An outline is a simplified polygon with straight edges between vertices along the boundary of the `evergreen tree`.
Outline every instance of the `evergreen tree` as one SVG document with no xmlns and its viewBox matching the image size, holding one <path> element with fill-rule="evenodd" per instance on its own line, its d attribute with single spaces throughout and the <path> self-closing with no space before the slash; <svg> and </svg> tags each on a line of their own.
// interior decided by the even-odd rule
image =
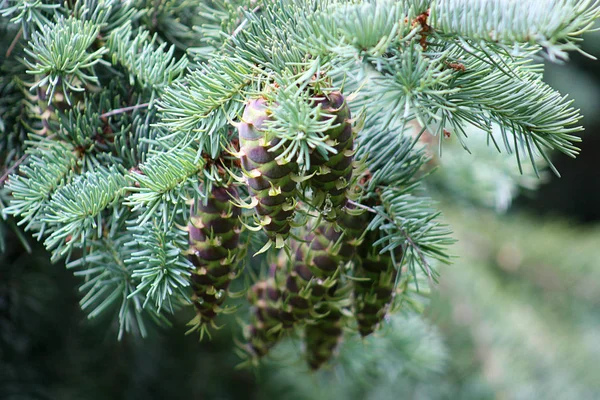
<svg viewBox="0 0 600 400">
<path fill-rule="evenodd" d="M 483 137 L 489 146 L 513 155 L 520 174 L 554 168 L 547 153 L 554 151 L 576 156 L 580 116 L 571 101 L 543 82 L 543 59 L 564 63 L 600 14 L 600 3 L 592 0 L 513 1 L 421 0 L 383 1 L 288 0 L 187 1 L 164 2 L 96 0 L 59 3 L 14 0 L 0 3 L 0 54 L 4 55 L 0 77 L 0 159 L 4 167 L 0 197 L 3 215 L 2 232 L 9 226 L 42 242 L 54 262 L 64 262 L 81 280 L 81 307 L 91 319 L 111 312 L 118 322 L 118 335 L 147 332 L 149 323 L 168 324 L 171 315 L 184 308 L 195 316 L 190 325 L 202 335 L 219 325 L 221 314 L 236 311 L 236 297 L 249 298 L 251 323 L 245 330 L 244 356 L 255 362 L 283 338 L 297 333 L 306 340 L 309 364 L 318 368 L 333 353 L 342 333 L 368 335 L 385 324 L 386 314 L 398 310 L 422 312 L 424 298 L 438 278 L 437 264 L 448 262 L 452 236 L 430 196 L 453 182 L 435 183 L 431 168 L 440 162 L 444 138 L 451 137 L 465 149 L 489 151 L 472 137 Z M 489 169 L 519 181 L 519 174 L 503 172 L 506 162 Z M 229 288 L 242 290 L 253 285 L 245 297 Z M 496 204 L 505 205 L 510 194 Z"/>
</svg>

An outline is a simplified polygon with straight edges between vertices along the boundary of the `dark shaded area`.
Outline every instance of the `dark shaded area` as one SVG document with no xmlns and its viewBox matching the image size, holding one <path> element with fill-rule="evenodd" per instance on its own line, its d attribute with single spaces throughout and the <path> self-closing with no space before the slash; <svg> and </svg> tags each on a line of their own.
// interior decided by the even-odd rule
<svg viewBox="0 0 600 400">
<path fill-rule="evenodd" d="M 545 216 L 563 216 L 578 222 L 591 223 L 600 221 L 600 78 L 600 68 L 597 61 L 577 53 L 571 55 L 571 60 L 565 65 L 548 64 L 545 76 L 547 82 L 575 100 L 574 106 L 581 109 L 584 116 L 582 123 L 586 130 L 582 133 L 583 142 L 579 144 L 581 154 L 575 159 L 557 153 L 551 158 L 561 175 L 561 179 L 552 175 L 549 182 L 541 186 L 537 191 L 520 196 L 515 203 L 514 210 L 522 210 Z M 600 34 L 589 34 L 584 44 L 584 50 L 592 54 L 600 54 Z"/>
<path fill-rule="evenodd" d="M 579 157 L 575 160 L 563 155 L 558 155 L 553 158 L 555 165 L 561 174 L 561 179 L 553 176 L 550 182 L 542 186 L 535 192 L 527 197 L 521 196 L 516 203 L 516 208 L 546 216 L 555 216 L 560 215 L 584 223 L 592 223 L 600 221 L 600 127 L 595 126 L 590 128 L 581 146 L 582 152 Z"/>
<path fill-rule="evenodd" d="M 14 236 L 9 236 L 6 253 L 0 254 L 0 399 L 75 399 L 79 400 L 128 399 L 255 399 L 255 378 L 250 370 L 234 370 L 240 360 L 233 351 L 232 332 L 224 331 L 210 341 L 198 342 L 196 335 L 184 336 L 186 319 L 175 321 L 175 327 L 163 330 L 151 329 L 149 337 L 144 340 L 129 336 L 119 343 L 116 339 L 116 331 L 109 320 L 88 321 L 77 305 L 80 297 L 76 289 L 82 282 L 60 265 L 50 265 L 48 254 L 39 246 L 34 246 L 33 254 L 27 254 Z M 228 326 L 237 327 L 235 321 L 229 321 Z"/>
</svg>

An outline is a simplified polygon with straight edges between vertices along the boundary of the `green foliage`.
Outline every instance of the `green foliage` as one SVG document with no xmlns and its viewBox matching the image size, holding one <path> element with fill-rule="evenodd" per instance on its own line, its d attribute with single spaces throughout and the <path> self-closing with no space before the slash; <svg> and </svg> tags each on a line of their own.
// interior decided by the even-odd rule
<svg viewBox="0 0 600 400">
<path fill-rule="evenodd" d="M 250 68 L 237 60 L 224 57 L 215 57 L 201 69 L 194 70 L 180 81 L 174 83 L 164 94 L 158 107 L 162 114 L 162 122 L 172 133 L 164 139 L 172 142 L 186 145 L 190 143 L 198 143 L 200 151 L 204 151 L 213 158 L 217 157 L 228 135 L 228 124 L 239 115 L 243 107 L 240 94 L 251 82 L 252 73 Z"/>
<path fill-rule="evenodd" d="M 145 292 L 147 297 L 144 306 L 150 300 L 154 301 L 156 310 L 160 312 L 162 307 L 166 307 L 172 312 L 184 301 L 189 299 L 185 289 L 189 284 L 189 278 L 191 266 L 181 251 L 187 247 L 187 242 L 185 234 L 180 234 L 176 231 L 165 231 L 161 225 L 155 221 L 137 226 L 132 229 L 134 242 L 128 243 L 135 251 L 131 253 L 131 258 L 127 261 L 135 266 L 131 277 L 141 279 L 133 295 Z"/>
<path fill-rule="evenodd" d="M 432 10 L 431 16 L 432 24 L 442 33 L 449 36 L 457 36 L 466 41 L 495 43 L 509 49 L 508 43 L 518 43 L 525 47 L 532 45 L 543 49 L 548 58 L 553 61 L 568 59 L 568 51 L 579 50 L 578 44 L 581 40 L 580 35 L 591 29 L 600 12 L 599 3 L 595 0 L 552 0 L 544 2 L 495 1 L 497 2 L 460 0 L 439 2 Z"/>
<path fill-rule="evenodd" d="M 44 242 L 49 250 L 57 249 L 54 254 L 56 258 L 63 256 L 72 250 L 72 246 L 85 246 L 85 242 L 90 231 L 98 230 L 97 237 L 102 236 L 103 225 L 101 212 L 118 201 L 123 195 L 128 180 L 117 167 L 108 168 L 100 168 L 77 177 L 70 183 L 58 189 L 53 195 L 42 221 L 52 225 L 58 226 Z"/>
<path fill-rule="evenodd" d="M 36 29 L 41 30 L 51 24 L 51 20 L 47 17 L 55 16 L 56 10 L 60 8 L 60 4 L 49 4 L 41 0 L 32 1 L 11 0 L 12 5 L 1 9 L 0 15 L 4 17 L 12 16 L 10 21 L 17 24 L 21 24 L 25 38 L 29 38 L 31 31 Z M 3 7 L 5 2 L 4 1 L 2 5 Z"/>
<path fill-rule="evenodd" d="M 118 335 L 120 339 L 124 333 L 136 333 L 146 337 L 147 331 L 146 324 L 148 319 L 158 322 L 165 322 L 164 318 L 154 306 L 153 302 L 147 304 L 147 297 L 136 288 L 139 282 L 134 279 L 133 275 L 136 265 L 127 265 L 125 262 L 133 257 L 131 248 L 126 245 L 134 239 L 129 235 L 119 235 L 113 232 L 110 238 L 95 241 L 89 244 L 94 250 L 84 257 L 67 264 L 67 268 L 78 269 L 73 275 L 81 277 L 85 280 L 80 289 L 84 294 L 80 302 L 82 310 L 88 313 L 88 318 L 92 319 L 101 315 L 111 308 L 117 307 Z"/>
<path fill-rule="evenodd" d="M 140 171 L 131 172 L 131 177 L 135 180 L 136 186 L 130 188 L 130 193 L 127 199 L 127 204 L 133 206 L 133 211 L 142 210 L 142 215 L 137 219 L 141 222 L 145 222 L 158 211 L 163 216 L 163 220 L 170 219 L 169 214 L 181 212 L 185 208 L 187 184 L 191 185 L 194 181 L 193 177 L 197 175 L 203 164 L 201 159 L 197 161 L 195 153 L 190 147 L 169 152 L 159 153 L 140 166 Z M 176 207 L 170 208 L 171 205 Z"/>
<path fill-rule="evenodd" d="M 60 86 L 62 92 L 66 97 L 67 103 L 72 104 L 69 94 L 71 91 L 78 92 L 84 91 L 86 85 L 97 84 L 98 80 L 92 68 L 98 63 L 103 62 L 102 55 L 108 51 L 102 47 L 94 51 L 89 51 L 99 32 L 99 27 L 91 22 L 72 18 L 65 19 L 61 17 L 53 24 L 47 24 L 38 32 L 33 32 L 30 47 L 24 50 L 30 58 L 26 60 L 29 68 L 27 72 L 31 74 L 41 75 L 42 77 L 36 81 L 32 88 L 45 87 L 49 99 L 48 104 L 52 103 L 56 89 Z"/>
<path fill-rule="evenodd" d="M 160 321 L 191 300 L 191 266 L 184 253 L 188 245 L 180 227 L 189 225 L 189 205 L 205 197 L 211 189 L 231 183 L 239 191 L 240 223 L 250 230 L 267 229 L 268 239 L 256 234 L 253 241 L 261 241 L 262 264 L 280 264 L 276 279 L 294 272 L 293 240 L 305 240 L 300 226 L 317 227 L 323 217 L 334 222 L 363 209 L 370 223 L 358 233 L 337 223 L 327 240 L 363 243 L 382 259 L 391 259 L 389 275 L 398 278 L 386 290 L 397 295 L 392 310 L 404 307 L 422 311 L 419 302 L 438 278 L 437 262 L 448 263 L 451 235 L 428 191 L 429 166 L 437 162 L 420 147 L 432 136 L 439 136 L 438 152 L 444 135 L 454 135 L 465 149 L 469 148 L 468 132 L 478 128 L 498 150 L 497 135 L 520 166 L 525 153 L 536 171 L 540 157 L 550 164 L 546 151 L 556 150 L 575 157 L 579 114 L 565 97 L 541 81 L 544 66 L 530 61 L 541 54 L 554 61 L 566 59 L 566 51 L 576 50 L 581 35 L 600 14 L 599 2 L 556 0 L 552 10 L 538 2 L 528 7 L 513 1 L 484 2 L 407 0 L 403 1 L 209 1 L 197 4 L 188 0 L 123 2 L 92 0 L 59 6 L 16 1 L 0 9 L 6 24 L 20 24 L 24 32 L 11 37 L 22 47 L 9 58 L 27 65 L 27 76 L 17 69 L 10 79 L 0 76 L 0 93 L 11 93 L 15 105 L 2 102 L 1 132 L 14 132 L 0 147 L 2 163 L 7 169 L 10 204 L 2 210 L 42 241 L 55 262 L 63 257 L 84 281 L 82 307 L 92 318 L 116 309 L 119 332 L 146 332 L 146 320 Z M 327 273 L 327 289 L 357 277 L 354 264 L 335 260 Z M 334 300 L 322 292 L 316 308 L 327 309 Z M 257 268 L 242 279 L 257 281 Z M 318 264 L 307 252 L 301 261 Z M 342 100 L 338 108 L 331 108 L 335 96 Z M 322 242 L 302 248 L 330 246 Z M 320 316 L 311 315 L 306 322 L 315 322 Z"/>
<path fill-rule="evenodd" d="M 25 230 L 33 230 L 39 232 L 38 239 L 44 235 L 46 226 L 44 219 L 52 194 L 65 183 L 71 179 L 73 167 L 78 163 L 71 146 L 59 143 L 52 143 L 45 149 L 37 147 L 35 154 L 29 156 L 29 163 L 21 168 L 22 175 L 15 175 L 11 177 L 8 186 L 13 195 L 12 204 L 3 211 L 7 213 L 20 217 L 20 224 L 25 224 Z"/>
<path fill-rule="evenodd" d="M 140 29 L 133 35 L 131 25 L 126 24 L 113 30 L 107 39 L 106 46 L 112 56 L 112 63 L 121 65 L 127 70 L 129 77 L 129 84 L 133 86 L 137 81 L 140 86 L 161 92 L 167 86 L 181 75 L 187 66 L 187 60 L 183 58 L 176 60 L 173 55 L 175 47 L 173 45 L 165 52 L 166 42 L 156 46 L 156 35 L 150 39 L 150 32 Z"/>
</svg>

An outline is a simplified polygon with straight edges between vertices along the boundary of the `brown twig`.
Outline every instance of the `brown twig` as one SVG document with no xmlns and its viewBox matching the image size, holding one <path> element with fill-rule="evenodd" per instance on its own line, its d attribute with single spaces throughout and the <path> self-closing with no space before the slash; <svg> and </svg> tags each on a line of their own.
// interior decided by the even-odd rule
<svg viewBox="0 0 600 400">
<path fill-rule="evenodd" d="M 23 28 L 21 28 L 13 40 L 11 44 L 6 52 L 6 57 L 8 58 L 14 49 L 16 45 L 21 37 L 23 33 Z"/>
<path fill-rule="evenodd" d="M 149 103 L 145 103 L 137 105 L 121 108 L 110 111 L 100 115 L 100 118 L 105 118 L 127 112 L 132 111 L 136 109 L 144 108 L 149 106 Z"/>
<path fill-rule="evenodd" d="M 3 185 L 9 175 L 25 161 L 26 161 L 29 155 L 30 154 L 25 154 L 19 158 L 12 166 L 10 166 L 0 178 L 0 185 Z M 46 137 L 45 140 L 51 140 L 55 138 L 57 134 L 53 134 Z"/>
<path fill-rule="evenodd" d="M 0 178 L 0 185 L 4 185 L 4 183 L 10 174 L 11 173 L 21 164 L 28 158 L 28 154 L 25 154 L 19 158 L 12 166 L 10 166 Z"/>
</svg>

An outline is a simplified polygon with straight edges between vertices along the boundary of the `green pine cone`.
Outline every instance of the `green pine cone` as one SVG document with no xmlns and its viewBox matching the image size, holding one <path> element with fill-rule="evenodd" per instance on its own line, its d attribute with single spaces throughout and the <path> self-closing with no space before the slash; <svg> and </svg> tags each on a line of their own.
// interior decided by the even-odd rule
<svg viewBox="0 0 600 400">
<path fill-rule="evenodd" d="M 309 184 L 313 189 L 317 207 L 321 208 L 324 203 L 326 208 L 330 207 L 335 211 L 346 205 L 347 199 L 346 191 L 352 179 L 354 154 L 354 136 L 350 121 L 351 115 L 350 110 L 341 92 L 332 92 L 321 100 L 317 101 L 315 105 L 321 105 L 322 113 L 335 116 L 335 126 L 324 133 L 333 144 L 332 147 L 338 152 L 335 154 L 331 153 L 325 156 L 317 151 L 311 152 L 309 174 L 315 174 L 309 179 Z M 332 118 L 327 115 L 322 118 Z"/>
<path fill-rule="evenodd" d="M 281 307 L 281 292 L 273 278 L 256 282 L 250 289 L 248 293 L 248 299 L 252 307 L 251 321 L 245 333 L 247 342 L 245 348 L 248 353 L 257 358 L 264 357 L 275 344 L 281 339 L 283 332 L 280 319 Z"/>
<path fill-rule="evenodd" d="M 298 322 L 304 321 L 308 319 L 315 303 L 319 301 L 325 294 L 326 289 L 315 280 L 311 281 L 313 275 L 302 260 L 294 259 L 291 271 L 281 278 L 285 283 L 285 287 L 283 291 L 283 303 L 280 318 L 285 328 L 291 328 Z M 284 269 L 281 274 L 285 274 Z"/>
<path fill-rule="evenodd" d="M 293 217 L 295 209 L 296 183 L 293 178 L 298 168 L 296 163 L 275 159 L 284 150 L 268 151 L 280 141 L 276 138 L 268 141 L 263 130 L 264 124 L 268 117 L 266 101 L 260 97 L 249 102 L 245 108 L 241 122 L 237 125 L 239 134 L 241 163 L 250 191 L 255 203 L 255 210 L 260 219 L 260 223 L 270 239 L 274 241 L 278 239 L 284 240 L 288 237 L 291 226 L 290 222 Z"/>
<path fill-rule="evenodd" d="M 214 187 L 205 202 L 198 201 L 193 208 L 188 227 L 190 247 L 189 258 L 195 267 L 191 280 L 194 293 L 193 298 L 197 313 L 197 318 L 191 322 L 199 328 L 211 323 L 218 314 L 225 299 L 227 289 L 234 275 L 239 253 L 240 210 L 232 204 L 231 199 L 239 197 L 237 191 L 232 185 L 228 187 Z"/>
<path fill-rule="evenodd" d="M 326 315 L 318 320 L 313 324 L 306 324 L 304 338 L 306 347 L 305 352 L 306 359 L 309 366 L 312 370 L 317 370 L 332 357 L 343 336 L 342 320 L 343 315 L 337 307 L 326 302 L 321 304 L 317 309 L 318 313 Z"/>
<path fill-rule="evenodd" d="M 359 239 L 352 235 L 356 233 L 349 229 L 342 238 L 343 231 L 338 227 L 338 231 L 334 228 L 334 224 L 322 220 L 320 226 L 306 236 L 305 241 L 298 244 L 296 248 L 294 261 L 290 271 L 282 280 L 285 284 L 283 307 L 281 319 L 285 327 L 290 327 L 298 322 L 307 320 L 311 318 L 311 312 L 316 315 L 314 307 L 325 298 L 325 294 L 336 284 L 337 280 L 336 276 L 340 268 L 351 259 L 355 251 L 354 243 Z"/>
<path fill-rule="evenodd" d="M 355 264 L 354 277 L 360 279 L 354 280 L 354 310 L 359 332 L 363 338 L 374 332 L 380 323 L 384 318 L 393 299 L 396 279 L 398 272 L 391 256 L 389 253 L 377 254 L 372 247 L 366 255 L 361 257 Z M 401 249 L 399 246 L 395 254 L 396 260 L 401 260 L 402 254 Z"/>
<path fill-rule="evenodd" d="M 339 267 L 350 260 L 353 254 L 352 247 L 347 246 L 347 242 L 351 238 L 342 237 L 343 232 L 339 227 L 336 229 L 333 224 L 323 220 L 320 225 L 312 232 L 306 236 L 306 245 L 299 247 L 296 253 L 297 260 L 303 260 L 314 276 L 320 279 L 326 279 L 331 277 L 338 271 Z"/>
</svg>

